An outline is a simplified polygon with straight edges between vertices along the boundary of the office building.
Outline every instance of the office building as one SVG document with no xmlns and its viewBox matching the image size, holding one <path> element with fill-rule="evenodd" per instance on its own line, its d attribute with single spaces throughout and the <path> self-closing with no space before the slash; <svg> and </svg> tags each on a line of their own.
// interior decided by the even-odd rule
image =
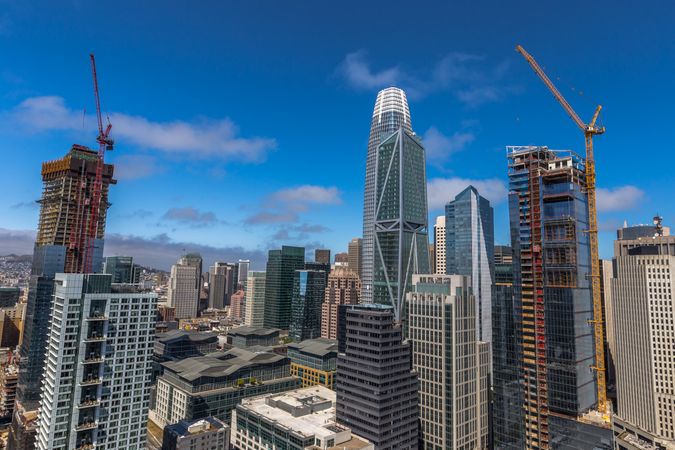
<svg viewBox="0 0 675 450">
<path fill-rule="evenodd" d="M 337 422 L 352 429 L 355 433 L 373 443 L 376 450 L 392 449 L 418 449 L 419 431 L 419 387 L 417 375 L 412 369 L 411 344 L 403 339 L 402 324 L 396 320 L 392 305 L 367 304 L 346 306 L 345 331 L 345 353 L 338 354 L 337 375 L 335 386 L 337 402 L 336 410 Z"/>
<path fill-rule="evenodd" d="M 277 345 L 279 343 L 280 335 L 280 329 L 271 328 L 244 326 L 240 326 L 229 330 L 227 336 L 228 342 L 235 347 L 244 349 L 257 346 L 266 347 Z"/>
<path fill-rule="evenodd" d="M 228 423 L 232 409 L 244 398 L 270 393 L 282 392 L 300 387 L 300 378 L 290 376 L 290 360 L 285 356 L 268 352 L 253 352 L 239 348 L 235 348 L 225 352 L 217 352 L 208 355 L 163 363 L 163 374 L 157 380 L 155 409 L 150 412 L 150 419 L 160 427 L 186 420 L 192 420 L 213 416 Z"/>
<path fill-rule="evenodd" d="M 359 280 L 361 278 L 362 266 L 362 253 L 363 239 L 359 238 L 353 238 L 348 245 L 348 268 L 359 276 Z"/>
<path fill-rule="evenodd" d="M 157 334 L 155 339 L 153 351 L 153 370 L 152 383 L 162 372 L 161 362 L 180 360 L 191 357 L 202 356 L 217 350 L 218 344 L 218 334 L 211 332 L 189 331 L 176 329 Z"/>
<path fill-rule="evenodd" d="M 23 321 L 24 304 L 17 304 L 11 307 L 0 308 L 0 348 L 15 348 L 19 345 L 21 332 Z"/>
<path fill-rule="evenodd" d="M 446 274 L 457 274 L 471 277 L 472 289 L 477 303 L 476 328 L 478 341 L 492 342 L 491 307 L 491 293 L 494 275 L 494 237 L 493 210 L 488 200 L 481 196 L 475 187 L 469 186 L 456 196 L 453 200 L 446 204 L 445 213 L 446 267 Z"/>
<path fill-rule="evenodd" d="M 304 270 L 315 271 L 322 271 L 324 278 L 324 285 L 326 285 L 328 281 L 328 277 L 332 269 L 331 265 L 326 263 L 312 262 L 306 262 L 304 266 Z"/>
<path fill-rule="evenodd" d="M 230 295 L 230 306 L 228 312 L 228 317 L 236 321 L 241 321 L 244 319 L 245 311 L 245 293 L 243 290 L 239 290 Z"/>
<path fill-rule="evenodd" d="M 162 450 L 226 450 L 230 449 L 230 427 L 226 424 L 214 417 L 205 417 L 207 418 L 188 421 L 181 421 L 175 424 L 166 426 L 163 431 Z"/>
<path fill-rule="evenodd" d="M 145 449 L 155 326 L 157 294 L 141 292 L 132 285 L 111 285 L 111 275 L 56 274 L 55 280 L 54 306 L 50 324 L 44 379 L 41 391 L 36 448 L 40 450 L 95 447 L 117 449 Z"/>
<path fill-rule="evenodd" d="M 249 271 L 246 289 L 245 312 L 245 323 L 247 326 L 258 327 L 264 326 L 265 300 L 266 272 L 256 271 Z"/>
<path fill-rule="evenodd" d="M 0 308 L 12 308 L 18 303 L 21 293 L 20 288 L 16 287 L 4 287 L 0 286 Z"/>
<path fill-rule="evenodd" d="M 326 272 L 321 270 L 296 270 L 294 276 L 292 302 L 291 322 L 289 328 L 289 337 L 295 341 L 298 342 L 308 339 L 313 339 L 321 336 L 321 325 L 322 305 L 324 298 L 326 286 Z"/>
<path fill-rule="evenodd" d="M 413 275 L 413 291 L 407 294 L 408 310 L 408 338 L 412 345 L 413 370 L 419 375 L 420 426 L 423 449 L 487 449 L 489 429 L 488 416 L 488 372 L 490 364 L 489 343 L 476 341 L 476 325 L 477 305 L 472 294 L 470 277 L 457 275 Z"/>
<path fill-rule="evenodd" d="M 349 258 L 348 253 L 347 253 L 341 252 L 343 253 L 336 253 L 334 258 L 334 262 L 335 266 L 348 266 L 349 262 Z"/>
<path fill-rule="evenodd" d="M 237 289 L 241 289 L 245 290 L 247 281 L 248 279 L 248 275 L 250 267 L 250 260 L 242 260 L 240 259 L 237 264 Z"/>
<path fill-rule="evenodd" d="M 588 212 L 585 188 L 585 162 L 579 155 L 568 151 L 553 151 L 545 147 L 507 147 L 509 182 L 509 207 L 513 255 L 514 281 L 514 310 L 519 312 L 517 323 L 518 341 L 523 344 L 518 367 L 522 387 L 524 443 L 520 448 L 547 448 L 555 442 L 573 438 L 576 433 L 568 432 L 579 423 L 577 419 L 597 404 L 597 388 L 593 371 L 595 357 L 592 325 L 587 322 L 593 318 L 591 291 L 587 275 L 590 270 L 588 227 Z M 585 439 L 585 445 L 594 445 L 591 439 Z"/>
<path fill-rule="evenodd" d="M 430 272 L 432 273 L 436 273 L 436 262 L 437 264 L 436 257 L 435 244 L 433 243 L 429 243 L 428 248 L 430 263 Z"/>
<path fill-rule="evenodd" d="M 364 198 L 363 223 L 362 272 L 360 276 L 362 283 L 362 302 L 374 302 L 373 290 L 375 262 L 378 255 L 375 242 L 376 222 L 376 211 L 378 207 L 377 182 L 379 176 L 378 171 L 378 157 L 380 144 L 390 137 L 401 128 L 407 133 L 412 134 L 411 118 L 406 96 L 403 90 L 394 87 L 390 87 L 378 92 L 371 121 L 367 153 Z"/>
<path fill-rule="evenodd" d="M 314 260 L 315 262 L 330 265 L 331 263 L 331 251 L 328 249 L 315 249 L 315 253 Z"/>
<path fill-rule="evenodd" d="M 605 379 L 607 388 L 606 390 L 608 401 L 612 401 L 612 411 L 616 411 L 616 378 L 614 362 L 616 353 L 616 343 L 614 331 L 613 310 L 611 281 L 614 276 L 613 271 L 613 264 L 612 260 L 605 260 L 601 259 L 599 267 L 600 269 L 600 291 L 602 302 L 604 342 L 605 354 Z"/>
<path fill-rule="evenodd" d="M 239 450 L 279 449 L 336 450 L 340 449 L 361 450 L 374 450 L 374 445 L 354 435 L 350 429 L 335 422 L 335 392 L 321 386 L 313 386 L 282 393 L 244 399 L 236 408 L 232 415 L 231 425 L 232 429 L 231 444 Z"/>
<path fill-rule="evenodd" d="M 433 258 L 433 273 L 440 274 L 446 274 L 446 265 L 447 261 L 446 256 L 446 216 L 437 216 L 434 227 L 434 241 L 433 245 L 434 251 Z"/>
<path fill-rule="evenodd" d="M 112 275 L 112 283 L 118 283 L 135 284 L 140 282 L 141 268 L 133 263 L 133 258 L 129 256 L 113 256 L 111 257 L 105 257 L 103 263 L 103 273 Z"/>
<path fill-rule="evenodd" d="M 384 139 L 377 149 L 375 196 L 377 206 L 373 220 L 374 228 L 373 250 L 375 254 L 371 272 L 366 257 L 364 240 L 364 277 L 372 275 L 372 289 L 362 287 L 363 293 L 372 292 L 371 296 L 361 300 L 382 304 L 392 304 L 397 321 L 405 316 L 405 295 L 411 288 L 412 275 L 418 273 L 429 273 L 430 260 L 428 252 L 426 179 L 424 150 L 418 137 L 401 127 L 393 134 Z"/>
<path fill-rule="evenodd" d="M 107 212 L 109 186 L 117 181 L 113 179 L 114 165 L 104 164 L 102 171 L 102 181 L 98 225 L 93 239 L 71 239 L 77 236 L 87 236 L 92 213 L 91 188 L 96 178 L 97 152 L 84 146 L 74 145 L 62 159 L 42 163 L 42 174 L 43 189 L 40 201 L 39 223 L 35 243 L 22 340 L 19 351 L 20 367 L 17 389 L 17 403 L 8 442 L 10 449 L 34 448 L 35 428 L 39 402 L 41 381 L 44 369 L 49 321 L 53 299 L 54 279 L 55 273 L 80 273 L 87 269 L 93 272 L 101 272 L 103 244 Z M 79 186 L 86 186 L 82 191 Z"/>
<path fill-rule="evenodd" d="M 361 288 L 359 277 L 354 271 L 345 267 L 336 267 L 336 269 L 329 274 L 327 286 L 325 290 L 323 303 L 321 307 L 321 337 L 328 339 L 338 339 L 339 315 L 339 305 L 359 304 Z"/>
<path fill-rule="evenodd" d="M 216 309 L 224 309 L 226 305 L 230 305 L 230 297 L 235 292 L 237 285 L 235 281 L 237 268 L 235 264 L 217 262 L 210 268 L 209 275 L 209 308 Z"/>
<path fill-rule="evenodd" d="M 197 317 L 198 313 L 201 287 L 202 269 L 202 260 L 200 254 L 187 254 L 179 259 L 177 263 L 172 266 L 167 295 L 167 305 L 175 308 L 175 319 L 187 319 Z"/>
<path fill-rule="evenodd" d="M 288 330 L 291 319 L 291 313 L 294 277 L 295 271 L 304 269 L 305 261 L 305 249 L 301 247 L 284 246 L 279 250 L 270 250 L 268 255 L 265 290 L 264 315 L 264 326 Z"/>
<path fill-rule="evenodd" d="M 301 379 L 303 387 L 317 385 L 322 385 L 327 387 L 333 389 L 337 367 L 337 363 L 338 345 L 336 340 L 319 338 L 320 339 L 310 339 L 288 345 L 287 354 L 291 362 L 291 375 L 299 377 Z"/>
<path fill-rule="evenodd" d="M 661 228 L 655 235 L 642 237 L 630 236 L 634 239 L 619 238 L 615 243 L 616 254 L 614 260 L 616 278 L 611 280 L 614 335 L 616 348 L 615 359 L 617 394 L 617 418 L 627 427 L 643 431 L 675 448 L 675 346 L 675 302 L 673 298 L 675 291 L 675 238 Z"/>
</svg>

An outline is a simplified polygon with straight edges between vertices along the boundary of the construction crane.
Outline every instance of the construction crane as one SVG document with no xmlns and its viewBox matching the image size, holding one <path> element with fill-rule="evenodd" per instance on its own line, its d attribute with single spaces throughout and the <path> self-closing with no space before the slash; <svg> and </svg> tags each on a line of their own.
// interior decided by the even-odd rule
<svg viewBox="0 0 675 450">
<path fill-rule="evenodd" d="M 84 261 L 84 273 L 91 273 L 92 269 L 93 259 L 94 243 L 97 235 L 100 222 L 101 201 L 102 189 L 102 179 L 104 164 L 104 156 L 106 151 L 113 149 L 114 142 L 110 135 L 112 127 L 109 121 L 105 129 L 103 127 L 103 123 L 101 110 L 97 75 L 95 57 L 93 52 L 90 57 L 97 118 L 98 134 L 96 139 L 99 145 L 96 173 L 91 193 L 90 202 L 90 212 L 89 227 L 86 234 L 85 243 L 86 254 Z"/>
<path fill-rule="evenodd" d="M 586 158 L 586 187 L 588 203 L 589 227 L 588 231 L 590 244 L 591 270 L 590 276 L 594 316 L 592 322 L 594 326 L 595 350 L 596 365 L 593 367 L 597 374 L 597 384 L 598 410 L 604 414 L 609 413 L 606 391 L 606 377 L 604 339 L 603 305 L 600 290 L 600 269 L 597 226 L 596 189 L 596 177 L 593 144 L 593 136 L 605 133 L 605 126 L 595 126 L 602 106 L 598 104 L 589 124 L 584 123 L 571 106 L 558 90 L 532 56 L 521 46 L 517 45 L 516 50 L 525 58 L 536 73 L 580 130 L 584 133 Z"/>
</svg>

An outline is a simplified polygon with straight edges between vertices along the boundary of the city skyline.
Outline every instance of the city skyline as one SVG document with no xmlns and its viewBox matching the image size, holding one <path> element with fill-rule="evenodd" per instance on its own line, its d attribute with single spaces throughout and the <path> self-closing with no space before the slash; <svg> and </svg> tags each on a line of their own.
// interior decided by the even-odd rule
<svg viewBox="0 0 675 450">
<path fill-rule="evenodd" d="M 157 23 L 137 23 L 144 11 L 116 20 L 114 28 L 105 24 L 92 28 L 85 18 L 101 15 L 100 5 L 54 6 L 45 4 L 41 9 L 9 4 L 1 20 L 0 47 L 5 57 L 0 76 L 2 126 L 0 130 L 0 151 L 17 165 L 0 180 L 0 190 L 13 193 L 0 199 L 0 248 L 31 254 L 38 212 L 33 203 L 39 196 L 39 162 L 59 158 L 74 143 L 95 146 L 87 52 L 97 52 L 104 112 L 110 116 L 118 146 L 107 157 L 122 182 L 110 195 L 115 208 L 108 220 L 106 255 L 131 255 L 140 263 L 165 269 L 184 252 L 196 251 L 219 260 L 251 259 L 253 269 L 263 269 L 266 250 L 286 244 L 346 251 L 348 242 L 359 234 L 370 108 L 378 90 L 393 84 L 406 90 L 416 127 L 427 151 L 430 224 L 446 202 L 469 184 L 474 184 L 495 206 L 495 244 L 509 242 L 505 175 L 506 145 L 536 144 L 583 153 L 581 136 L 512 48 L 519 42 L 536 54 L 582 117 L 590 116 L 595 102 L 602 103 L 607 134 L 597 140 L 601 257 L 610 257 L 613 232 L 625 219 L 631 225 L 658 212 L 673 223 L 673 206 L 659 187 L 669 182 L 667 173 L 636 164 L 628 174 L 619 165 L 636 148 L 659 148 L 659 140 L 627 130 L 657 126 L 659 139 L 670 137 L 663 113 L 635 117 L 634 111 L 648 99 L 660 107 L 670 103 L 667 94 L 654 87 L 669 72 L 660 66 L 675 50 L 660 24 L 673 14 L 613 5 L 611 17 L 592 19 L 604 6 L 592 5 L 588 20 L 577 18 L 572 8 L 530 11 L 550 29 L 546 43 L 536 39 L 542 25 L 523 27 L 526 19 L 497 5 L 480 17 L 463 6 L 443 6 L 433 19 L 411 10 L 420 34 L 408 42 L 397 36 L 385 44 L 371 38 L 385 29 L 374 17 L 394 14 L 368 5 L 359 7 L 364 24 L 355 23 L 355 33 L 336 43 L 334 37 L 344 13 L 303 15 L 322 19 L 301 19 L 296 6 L 256 15 L 245 6 L 204 6 L 195 17 L 246 17 L 230 27 L 206 19 L 198 31 L 194 16 L 184 21 L 179 6 L 162 10 Z M 602 51 L 586 56 L 577 50 L 588 45 L 580 38 L 591 30 L 602 37 Z M 169 29 L 191 34 L 194 45 L 186 46 L 165 33 Z M 296 171 L 298 160 L 329 169 L 330 178 L 321 171 Z M 157 48 L 154 32 L 174 47 L 171 59 Z M 246 40 L 251 21 L 262 25 L 257 39 Z M 638 46 L 643 34 L 662 44 L 657 48 Z M 236 196 L 235 202 L 216 202 L 225 187 Z M 579 36 L 560 31 L 574 19 Z M 307 37 L 318 24 L 325 28 L 312 43 Z M 423 23 L 443 33 L 441 40 L 421 28 Z M 341 129 L 341 139 L 326 142 L 329 131 Z M 330 114 L 315 114 L 316 106 L 331 104 Z M 662 156 L 666 166 L 674 157 L 666 151 Z M 51 70 L 36 70 L 36 60 Z M 323 150 L 317 155 L 315 142 L 322 142 Z M 638 73 L 650 73 L 649 84 Z M 639 48 L 640 64 L 632 64 Z M 153 195 L 137 196 L 140 188 Z M 560 25 L 545 19 L 556 16 Z M 11 153 L 20 147 L 20 158 Z"/>
</svg>

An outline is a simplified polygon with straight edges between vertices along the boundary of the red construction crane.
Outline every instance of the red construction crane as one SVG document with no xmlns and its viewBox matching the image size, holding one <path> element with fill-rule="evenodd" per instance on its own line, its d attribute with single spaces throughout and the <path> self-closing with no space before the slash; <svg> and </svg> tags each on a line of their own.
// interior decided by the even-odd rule
<svg viewBox="0 0 675 450">
<path fill-rule="evenodd" d="M 98 157 L 96 168 L 96 174 L 91 192 L 90 201 L 90 212 L 89 227 L 86 233 L 84 246 L 86 253 L 83 265 L 84 273 L 91 273 L 92 269 L 93 259 L 94 242 L 96 238 L 100 221 L 102 186 L 102 180 L 104 164 L 104 155 L 106 150 L 113 150 L 114 140 L 109 136 L 112 126 L 109 121 L 107 126 L 104 131 L 101 111 L 96 66 L 94 53 L 93 52 L 90 56 L 93 81 L 98 129 L 98 135 L 96 139 L 99 144 Z"/>
</svg>

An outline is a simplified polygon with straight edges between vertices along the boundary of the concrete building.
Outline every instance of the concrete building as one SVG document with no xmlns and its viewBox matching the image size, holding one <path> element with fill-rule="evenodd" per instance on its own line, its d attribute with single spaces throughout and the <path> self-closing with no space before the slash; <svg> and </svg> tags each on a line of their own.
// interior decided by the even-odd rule
<svg viewBox="0 0 675 450">
<path fill-rule="evenodd" d="M 361 278 L 362 268 L 362 252 L 363 240 L 360 238 L 353 238 L 348 245 L 348 268 L 359 276 L 359 280 Z"/>
<path fill-rule="evenodd" d="M 153 350 L 153 370 L 152 383 L 162 372 L 162 367 L 161 363 L 168 361 L 174 361 L 197 356 L 203 356 L 209 353 L 216 351 L 218 346 L 218 334 L 211 332 L 204 332 L 180 330 L 176 329 L 156 335 Z"/>
<path fill-rule="evenodd" d="M 317 385 L 322 385 L 327 387 L 333 389 L 337 367 L 338 344 L 336 340 L 318 338 L 320 339 L 310 339 L 297 343 L 289 343 L 287 353 L 291 361 L 291 375 L 299 377 L 302 381 L 302 387 Z"/>
<path fill-rule="evenodd" d="M 318 263 L 330 265 L 331 263 L 331 251 L 328 249 L 315 249 L 315 252 L 314 261 Z"/>
<path fill-rule="evenodd" d="M 246 289 L 245 314 L 245 323 L 247 326 L 258 327 L 264 326 L 265 302 L 266 273 L 258 271 L 249 271 Z"/>
<path fill-rule="evenodd" d="M 18 376 L 18 365 L 11 360 L 0 368 L 0 418 L 5 422 L 11 420 L 15 405 Z"/>
<path fill-rule="evenodd" d="M 345 323 L 346 337 L 345 353 L 339 353 L 335 386 L 337 402 L 336 410 L 337 422 L 352 429 L 356 433 L 373 443 L 376 450 L 395 449 L 419 449 L 419 385 L 417 375 L 412 369 L 411 344 L 403 339 L 402 324 L 395 320 L 393 306 L 373 304 L 367 304 L 347 306 Z"/>
<path fill-rule="evenodd" d="M 487 449 L 489 432 L 488 407 L 490 352 L 488 343 L 476 341 L 476 303 L 472 294 L 470 277 L 455 275 L 413 275 L 413 291 L 407 294 L 408 310 L 408 338 L 412 345 L 413 368 L 419 377 L 421 441 L 423 449 Z"/>
<path fill-rule="evenodd" d="M 140 292 L 132 285 L 111 285 L 111 275 L 57 274 L 55 278 L 54 307 L 51 319 L 43 386 L 41 392 L 36 448 L 40 450 L 82 448 L 90 445 L 101 448 L 122 449 L 145 449 L 147 416 L 149 406 L 157 295 L 153 293 Z M 67 392 L 67 402 L 62 396 Z"/>
<path fill-rule="evenodd" d="M 367 153 L 364 196 L 363 224 L 362 271 L 360 276 L 362 283 L 362 302 L 373 302 L 375 261 L 377 254 L 375 241 L 376 235 L 376 225 L 375 225 L 378 194 L 377 181 L 379 175 L 377 162 L 380 144 L 390 137 L 400 128 L 409 134 L 413 133 L 409 108 L 405 91 L 395 87 L 389 87 L 379 92 L 376 99 L 371 122 Z"/>
<path fill-rule="evenodd" d="M 233 408 L 244 398 L 270 393 L 281 392 L 300 387 L 300 378 L 290 376 L 290 360 L 282 355 L 266 352 L 253 352 L 237 348 L 224 352 L 219 352 L 208 355 L 163 363 L 163 374 L 157 380 L 155 409 L 150 412 L 150 419 L 156 424 L 161 427 L 184 420 L 191 420 L 213 416 L 228 423 Z"/>
<path fill-rule="evenodd" d="M 320 270 L 296 270 L 294 275 L 291 316 L 291 320 L 289 326 L 289 337 L 295 341 L 298 342 L 308 339 L 313 339 L 321 336 L 321 309 L 325 293 L 327 276 L 327 272 Z"/>
<path fill-rule="evenodd" d="M 632 239 L 618 239 L 615 243 L 616 254 L 614 260 L 616 278 L 611 280 L 612 292 L 612 309 L 615 340 L 615 359 L 618 408 L 615 415 L 627 426 L 643 431 L 671 445 L 675 445 L 675 346 L 675 303 L 673 299 L 675 292 L 675 237 L 661 230 L 660 234 Z"/>
<path fill-rule="evenodd" d="M 336 253 L 335 256 L 334 260 L 335 266 L 346 266 L 348 267 L 349 262 L 349 258 L 348 253 L 342 252 L 340 253 Z"/>
<path fill-rule="evenodd" d="M 268 255 L 265 290 L 264 315 L 264 326 L 288 330 L 291 319 L 293 284 L 295 271 L 304 269 L 305 261 L 305 249 L 301 247 L 284 246 L 279 250 L 270 250 Z"/>
<path fill-rule="evenodd" d="M 434 251 L 433 262 L 434 269 L 433 273 L 440 274 L 446 274 L 446 262 L 447 264 L 446 255 L 446 216 L 437 216 L 434 227 Z"/>
<path fill-rule="evenodd" d="M 374 446 L 365 440 L 352 434 L 350 429 L 335 422 L 335 402 L 336 396 L 334 392 L 322 386 L 313 386 L 282 393 L 244 399 L 233 413 L 231 423 L 232 431 L 231 444 L 239 450 L 279 449 L 284 448 L 296 450 L 330 450 L 334 449 L 367 450 L 374 450 Z"/>
<path fill-rule="evenodd" d="M 175 308 L 175 315 L 176 319 L 184 319 L 195 318 L 198 314 L 201 283 L 202 260 L 200 255 L 196 254 L 187 254 L 179 259 L 177 264 L 172 265 L 167 294 L 167 305 Z"/>
<path fill-rule="evenodd" d="M 18 303 L 21 293 L 20 287 L 8 287 L 0 286 L 0 308 L 12 308 Z"/>
<path fill-rule="evenodd" d="M 230 449 L 230 427 L 226 424 L 214 417 L 209 417 L 190 421 L 181 421 L 176 424 L 169 425 L 164 428 L 162 446 L 162 450 L 226 450 Z"/>
<path fill-rule="evenodd" d="M 279 343 L 280 335 L 280 330 L 275 328 L 256 327 L 246 326 L 246 325 L 230 329 L 227 334 L 228 342 L 235 347 L 244 349 L 257 346 L 266 347 L 277 345 Z"/>
<path fill-rule="evenodd" d="M 481 196 L 476 188 L 469 186 L 445 206 L 446 274 L 457 274 L 471 277 L 472 288 L 477 304 L 476 327 L 477 339 L 481 341 L 492 342 L 491 306 L 492 308 L 491 293 L 494 276 L 494 229 L 493 210 L 488 200 Z"/>
<path fill-rule="evenodd" d="M 245 290 L 248 279 L 248 275 L 250 268 L 250 260 L 242 260 L 240 259 L 237 264 L 237 289 L 241 289 Z"/>
<path fill-rule="evenodd" d="M 328 284 L 325 290 L 324 299 L 322 306 L 321 331 L 321 337 L 328 339 L 338 339 L 339 317 L 339 305 L 359 304 L 361 287 L 358 275 L 350 269 L 343 267 L 336 267 L 330 274 L 328 278 Z"/>
<path fill-rule="evenodd" d="M 105 257 L 103 263 L 103 273 L 112 275 L 112 283 L 136 284 L 140 282 L 141 268 L 133 263 L 133 258 L 129 256 L 114 256 L 110 257 Z"/>
<path fill-rule="evenodd" d="M 237 268 L 235 264 L 220 262 L 215 262 L 209 271 L 209 308 L 216 309 L 224 309 L 226 305 L 230 305 L 230 297 L 235 291 L 237 287 L 235 279 L 237 276 Z"/>
<path fill-rule="evenodd" d="M 230 295 L 230 306 L 228 312 L 228 317 L 236 321 L 242 321 L 245 317 L 245 293 L 243 290 L 239 290 Z"/>
</svg>

